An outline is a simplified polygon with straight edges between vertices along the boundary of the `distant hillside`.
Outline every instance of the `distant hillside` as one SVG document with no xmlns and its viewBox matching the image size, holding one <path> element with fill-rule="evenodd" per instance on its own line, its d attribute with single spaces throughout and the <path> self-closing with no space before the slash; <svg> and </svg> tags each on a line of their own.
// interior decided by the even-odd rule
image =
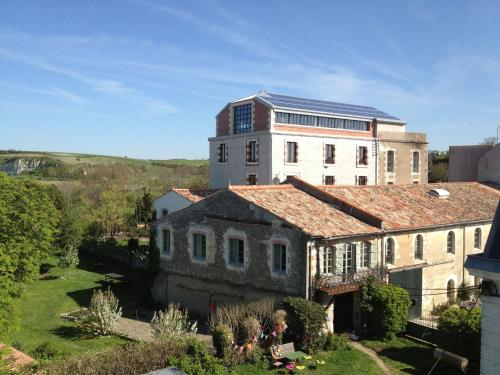
<svg viewBox="0 0 500 375">
<path fill-rule="evenodd" d="M 0 150 L 0 172 L 5 172 L 10 175 L 29 175 L 35 178 L 57 184 L 64 182 L 80 183 L 91 178 L 103 177 L 107 176 L 115 180 L 117 176 L 127 177 L 136 179 L 132 186 L 138 185 L 138 180 L 142 180 L 141 184 L 147 183 L 155 194 L 159 194 L 163 191 L 173 186 L 180 187 L 208 187 L 208 160 L 193 160 L 181 159 L 159 160 L 148 160 L 111 156 L 57 152 L 43 152 Z"/>
</svg>

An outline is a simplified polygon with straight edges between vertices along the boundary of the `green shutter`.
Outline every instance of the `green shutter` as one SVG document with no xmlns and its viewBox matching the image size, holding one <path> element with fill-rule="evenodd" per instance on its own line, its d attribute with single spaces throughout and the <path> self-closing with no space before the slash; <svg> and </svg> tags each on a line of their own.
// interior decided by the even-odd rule
<svg viewBox="0 0 500 375">
<path fill-rule="evenodd" d="M 342 274 L 343 272 L 343 257 L 345 252 L 344 245 L 337 245 L 335 248 L 335 269 L 334 273 L 337 274 Z"/>
<path fill-rule="evenodd" d="M 370 244 L 370 267 L 371 269 L 375 269 L 377 266 L 377 242 L 375 241 L 371 241 Z"/>
</svg>

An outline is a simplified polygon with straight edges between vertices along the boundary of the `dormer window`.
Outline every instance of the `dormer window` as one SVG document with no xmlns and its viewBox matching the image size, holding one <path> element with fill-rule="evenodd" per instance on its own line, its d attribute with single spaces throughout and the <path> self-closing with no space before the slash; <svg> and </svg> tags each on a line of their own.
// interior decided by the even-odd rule
<svg viewBox="0 0 500 375">
<path fill-rule="evenodd" d="M 245 104 L 243 105 L 235 106 L 234 109 L 233 124 L 234 122 L 234 134 L 248 133 L 251 132 L 252 120 L 252 104 Z"/>
</svg>

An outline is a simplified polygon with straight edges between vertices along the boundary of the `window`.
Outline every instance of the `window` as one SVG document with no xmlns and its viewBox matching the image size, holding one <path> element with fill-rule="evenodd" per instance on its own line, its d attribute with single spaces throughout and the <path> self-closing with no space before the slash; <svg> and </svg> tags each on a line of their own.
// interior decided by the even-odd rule
<svg viewBox="0 0 500 375">
<path fill-rule="evenodd" d="M 250 185 L 257 185 L 257 175 L 255 174 L 248 174 L 247 181 L 249 186 Z"/>
<path fill-rule="evenodd" d="M 286 142 L 286 161 L 289 163 L 297 163 L 298 161 L 298 156 L 297 158 L 298 152 L 298 143 L 296 142 Z"/>
<path fill-rule="evenodd" d="M 206 260 L 206 236 L 202 234 L 196 233 L 194 234 L 193 235 L 193 258 L 199 260 Z"/>
<path fill-rule="evenodd" d="M 454 280 L 450 279 L 447 284 L 447 297 L 449 301 L 453 301 L 455 296 L 455 284 Z"/>
<path fill-rule="evenodd" d="M 168 214 L 168 209 L 162 209 L 161 212 L 162 217 L 166 217 Z"/>
<path fill-rule="evenodd" d="M 247 142 L 246 155 L 246 159 L 247 163 L 257 163 L 258 161 L 258 144 L 257 140 L 251 140 Z"/>
<path fill-rule="evenodd" d="M 326 144 L 325 147 L 325 164 L 335 164 L 335 145 L 331 144 Z"/>
<path fill-rule="evenodd" d="M 322 268 L 321 270 L 323 274 L 332 274 L 333 272 L 333 264 L 334 248 L 330 247 L 327 247 L 323 248 Z"/>
<path fill-rule="evenodd" d="M 358 176 L 357 181 L 357 185 L 367 185 L 367 176 Z"/>
<path fill-rule="evenodd" d="M 368 148 L 365 146 L 358 146 L 358 165 L 368 165 Z"/>
<path fill-rule="evenodd" d="M 476 228 L 474 232 L 474 248 L 479 249 L 481 248 L 482 244 L 482 232 L 480 228 Z"/>
<path fill-rule="evenodd" d="M 345 251 L 343 255 L 343 273 L 346 274 L 352 274 L 354 270 L 353 257 L 355 254 L 356 247 L 355 245 L 351 243 L 347 243 L 346 245 L 345 243 Z"/>
<path fill-rule="evenodd" d="M 414 255 L 416 260 L 423 260 L 423 239 L 422 235 L 417 235 L 415 239 L 415 247 L 414 251 L 415 253 Z"/>
<path fill-rule="evenodd" d="M 218 147 L 218 161 L 221 163 L 226 163 L 227 161 L 228 152 L 227 149 L 227 144 L 225 143 L 220 143 Z"/>
<path fill-rule="evenodd" d="M 296 114 L 281 112 L 276 112 L 276 123 L 283 124 L 288 124 L 308 126 L 330 128 L 351 130 L 360 131 L 369 131 L 369 122 L 364 121 L 352 120 L 318 116 Z"/>
<path fill-rule="evenodd" d="M 162 230 L 162 252 L 167 255 L 169 255 L 171 251 L 171 242 L 170 231 L 168 230 Z"/>
<path fill-rule="evenodd" d="M 455 252 L 455 235 L 453 231 L 450 231 L 447 236 L 447 253 L 454 254 Z"/>
<path fill-rule="evenodd" d="M 394 167 L 395 155 L 394 151 L 387 151 L 387 172 L 390 173 L 394 173 Z"/>
<path fill-rule="evenodd" d="M 333 176 L 325 176 L 325 180 L 324 184 L 327 185 L 334 185 L 335 183 L 335 177 Z"/>
<path fill-rule="evenodd" d="M 234 134 L 246 133 L 251 132 L 252 116 L 252 104 L 243 104 L 245 105 L 234 106 L 234 115 L 233 119 L 234 125 Z"/>
<path fill-rule="evenodd" d="M 388 238 L 386 242 L 386 248 L 385 259 L 387 264 L 389 264 L 393 265 L 394 264 L 395 254 L 395 243 L 393 239 L 392 238 Z"/>
<path fill-rule="evenodd" d="M 241 239 L 234 238 L 230 238 L 229 241 L 229 264 L 236 267 L 243 267 L 244 265 L 244 241 Z"/>
<path fill-rule="evenodd" d="M 365 241 L 361 243 L 360 252 L 360 267 L 365 268 L 369 268 L 370 266 L 370 258 L 371 246 L 370 242 Z"/>
<path fill-rule="evenodd" d="M 412 167 L 413 173 L 419 173 L 419 163 L 420 165 L 419 156 L 419 152 L 417 151 L 415 151 L 411 154 L 413 155 L 412 160 Z"/>
<path fill-rule="evenodd" d="M 273 244 L 273 271 L 276 273 L 286 273 L 287 269 L 287 259 L 286 252 L 287 250 L 286 245 L 282 244 Z"/>
</svg>

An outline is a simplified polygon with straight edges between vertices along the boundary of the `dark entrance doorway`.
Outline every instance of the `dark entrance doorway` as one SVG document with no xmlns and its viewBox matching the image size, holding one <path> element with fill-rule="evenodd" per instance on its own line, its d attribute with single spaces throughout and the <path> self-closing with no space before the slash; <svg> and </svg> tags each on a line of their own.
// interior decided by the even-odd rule
<svg viewBox="0 0 500 375">
<path fill-rule="evenodd" d="M 336 295 L 334 301 L 334 329 L 335 333 L 348 332 L 353 332 L 353 299 L 354 293 L 346 293 L 344 294 Z"/>
</svg>

